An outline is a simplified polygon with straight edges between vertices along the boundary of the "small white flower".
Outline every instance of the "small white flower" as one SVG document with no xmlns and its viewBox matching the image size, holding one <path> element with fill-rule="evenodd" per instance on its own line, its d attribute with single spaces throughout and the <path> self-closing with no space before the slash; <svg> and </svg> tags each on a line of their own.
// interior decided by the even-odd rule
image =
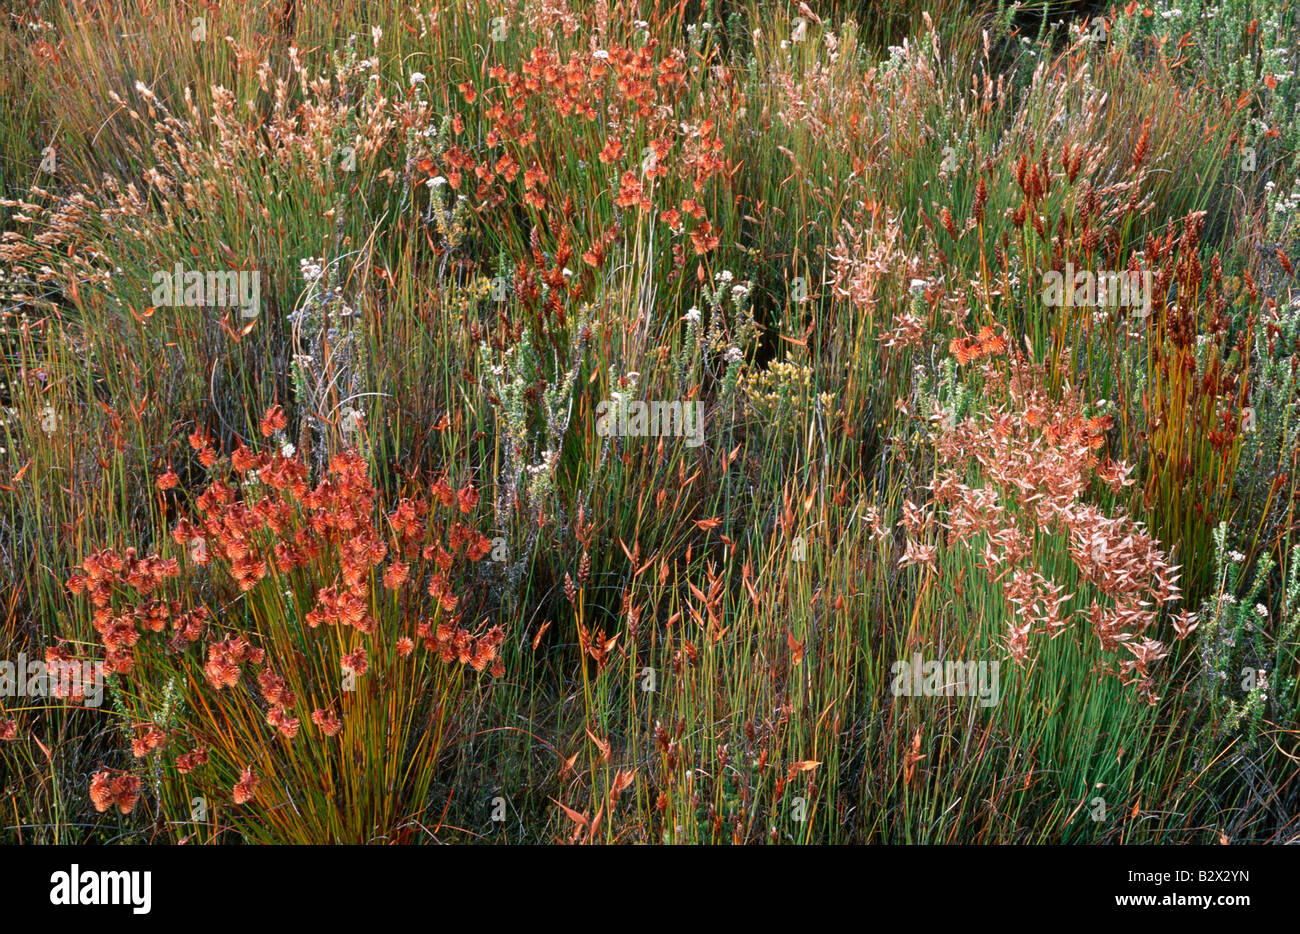
<svg viewBox="0 0 1300 934">
<path fill-rule="evenodd" d="M 920 279 L 911 279 L 909 285 L 910 290 L 914 292 L 922 292 L 927 286 L 926 280 Z"/>
<path fill-rule="evenodd" d="M 300 272 L 304 279 L 309 282 L 313 282 L 317 280 L 321 277 L 322 270 L 321 261 L 311 257 L 300 260 Z"/>
<path fill-rule="evenodd" d="M 447 184 L 447 179 L 441 175 L 430 178 L 426 183 L 427 186 L 432 189 L 437 188 L 441 188 Z"/>
<path fill-rule="evenodd" d="M 1268 619 L 1268 610 L 1266 606 L 1262 604 L 1257 604 L 1255 607 L 1255 613 L 1262 619 Z"/>
<path fill-rule="evenodd" d="M 1230 559 L 1235 563 L 1242 563 L 1245 559 L 1245 554 L 1235 550 L 1230 552 Z"/>
<path fill-rule="evenodd" d="M 598 50 L 593 53 L 593 57 L 600 60 L 606 60 L 609 58 L 609 54 L 607 50 Z"/>
<path fill-rule="evenodd" d="M 685 314 L 684 319 L 688 322 L 698 324 L 701 320 L 701 313 L 699 308 L 693 306 Z"/>
<path fill-rule="evenodd" d="M 280 453 L 283 458 L 292 458 L 296 452 L 296 448 L 294 444 L 286 442 L 281 447 Z"/>
<path fill-rule="evenodd" d="M 734 278 L 733 274 L 728 270 L 722 270 L 715 275 L 715 279 L 724 284 L 728 284 L 732 282 Z"/>
<path fill-rule="evenodd" d="M 725 351 L 724 360 L 729 364 L 739 363 L 744 357 L 743 351 L 739 348 L 734 346 Z"/>
<path fill-rule="evenodd" d="M 413 87 L 419 84 L 424 83 L 426 79 L 424 74 L 418 71 L 412 73 L 410 77 L 410 85 Z"/>
</svg>

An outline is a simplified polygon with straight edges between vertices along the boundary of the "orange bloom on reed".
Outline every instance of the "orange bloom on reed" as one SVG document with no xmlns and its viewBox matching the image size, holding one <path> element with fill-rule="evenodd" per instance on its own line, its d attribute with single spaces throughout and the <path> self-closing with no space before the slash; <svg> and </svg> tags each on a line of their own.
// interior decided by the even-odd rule
<svg viewBox="0 0 1300 934">
<path fill-rule="evenodd" d="M 90 798 L 97 811 L 103 812 L 116 805 L 121 814 L 129 814 L 134 808 L 140 796 L 141 779 L 134 775 L 125 775 L 111 776 L 107 771 L 98 771 L 92 778 L 90 785 Z"/>
<path fill-rule="evenodd" d="M 245 479 L 236 486 L 215 475 L 196 499 L 196 514 L 177 521 L 172 536 L 193 561 L 184 575 L 179 560 L 103 550 L 88 555 L 67 580 L 67 590 L 90 601 L 92 624 L 100 636 L 107 670 L 124 676 L 156 663 L 151 635 L 161 636 L 172 658 L 201 643 L 195 687 L 205 686 L 237 708 L 260 696 L 258 715 L 285 744 L 300 741 L 305 717 L 327 738 L 339 735 L 345 723 L 331 702 L 336 687 L 312 682 L 295 641 L 322 627 L 351 630 L 341 643 L 332 635 L 318 641 L 321 652 L 340 652 L 325 668 L 361 679 L 379 665 L 411 664 L 422 645 L 435 661 L 503 675 L 500 649 L 505 637 L 500 625 L 477 634 L 460 623 L 456 582 L 465 564 L 481 560 L 491 548 L 490 540 L 465 523 L 481 502 L 479 494 L 468 482 L 456 489 L 443 477 L 430 487 L 431 498 L 404 497 L 385 517 L 363 460 L 352 451 L 332 458 L 326 476 L 312 487 L 305 464 L 275 451 L 257 452 L 241 444 L 230 454 L 229 470 Z M 199 569 L 206 569 L 221 593 L 221 583 L 279 610 L 267 627 L 210 635 L 211 612 L 202 604 L 187 610 L 183 598 Z M 203 773 L 216 750 L 230 757 L 229 739 L 183 722 L 173 732 L 204 740 L 173 759 L 179 775 Z M 133 808 L 141 790 L 138 777 L 100 771 L 92 781 L 90 794 L 101 812 L 114 804 L 125 814 Z M 133 755 L 140 759 L 164 751 L 171 736 L 152 722 L 138 724 L 131 742 Z M 254 800 L 262 779 L 246 757 L 232 795 L 238 805 Z M 286 429 L 283 410 L 272 406 L 260 423 L 265 438 Z M 194 450 L 214 463 L 219 458 L 209 439 L 197 430 L 189 439 Z M 277 641 L 275 625 L 294 627 L 293 642 Z M 18 731 L 8 720 L 0 726 L 0 739 Z M 170 586 L 182 590 L 175 599 L 161 595 Z M 256 685 L 256 694 L 242 689 L 248 676 Z M 279 646 L 276 660 L 260 643 Z M 435 508 L 444 510 L 445 522 L 433 522 Z M 247 750 L 248 754 L 276 755 L 271 749 Z M 295 609 L 284 610 L 285 598 L 293 599 Z M 240 617 L 222 617 L 227 627 Z"/>
</svg>

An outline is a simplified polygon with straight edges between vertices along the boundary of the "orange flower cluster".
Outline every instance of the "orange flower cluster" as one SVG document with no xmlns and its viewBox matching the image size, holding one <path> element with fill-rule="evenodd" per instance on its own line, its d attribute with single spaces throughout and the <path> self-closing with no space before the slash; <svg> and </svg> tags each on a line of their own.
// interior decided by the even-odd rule
<svg viewBox="0 0 1300 934">
<path fill-rule="evenodd" d="M 949 350 L 959 364 L 964 365 L 991 356 L 999 356 L 1006 353 L 1008 345 L 1005 337 L 1000 334 L 990 325 L 986 325 L 980 331 L 978 335 L 955 338 L 950 343 Z"/>
<path fill-rule="evenodd" d="M 179 602 L 156 599 L 139 599 L 154 592 L 168 579 L 180 575 L 179 563 L 174 559 L 163 559 L 154 554 L 140 559 L 134 548 L 127 548 L 121 557 L 106 549 L 92 554 L 83 560 L 80 571 L 73 571 L 65 585 L 73 595 L 88 595 L 93 607 L 92 623 L 106 650 L 105 667 L 109 673 L 126 674 L 134 667 L 134 648 L 143 630 L 158 633 L 170 626 L 173 632 L 172 647 L 178 651 L 196 641 L 202 633 L 208 618 L 207 610 L 202 607 L 183 613 Z"/>
<path fill-rule="evenodd" d="M 264 415 L 259 427 L 263 437 L 271 437 L 275 432 L 284 430 L 287 426 L 287 418 L 281 406 L 277 404 L 271 406 Z"/>
<path fill-rule="evenodd" d="M 1077 597 L 1046 577 L 1037 566 L 1038 541 L 1048 535 L 1062 535 L 1081 576 L 1105 598 L 1075 611 L 1091 625 L 1103 651 L 1127 650 L 1133 658 L 1121 660 L 1119 673 L 1155 703 L 1150 667 L 1168 652 L 1163 644 L 1144 635 L 1156 624 L 1160 607 L 1179 599 L 1178 574 L 1156 541 L 1138 522 L 1123 514 L 1112 517 L 1083 499 L 1093 478 L 1117 486 L 1129 485 L 1126 466 L 1097 459 L 1110 418 L 1083 418 L 1076 398 L 1054 404 L 1043 389 L 1040 370 L 1014 359 L 1010 377 L 985 361 L 986 392 L 1004 402 L 987 414 L 973 416 L 955 424 L 940 418 L 941 428 L 936 444 L 940 470 L 930 487 L 936 504 L 943 510 L 949 548 L 983 536 L 981 569 L 1001 588 L 1009 610 L 1008 648 L 1016 662 L 1028 660 L 1030 636 L 1038 632 L 1054 637 L 1067 629 L 1072 615 L 1064 609 Z M 990 483 L 974 488 L 963 481 L 975 467 Z M 925 547 L 910 543 L 916 519 L 909 521 L 909 550 Z M 1176 631 L 1179 638 L 1186 636 L 1185 625 Z"/>
<path fill-rule="evenodd" d="M 93 776 L 90 785 L 90 796 L 95 809 L 101 813 L 116 805 L 122 814 L 128 814 L 133 810 L 140 796 L 141 780 L 138 776 L 126 774 L 113 777 L 106 771 L 101 770 Z"/>
<path fill-rule="evenodd" d="M 211 441 L 203 430 L 198 428 L 188 436 L 189 445 L 198 453 L 199 460 L 204 467 L 212 467 L 216 462 L 218 455 Z"/>
<path fill-rule="evenodd" d="M 136 726 L 137 734 L 132 743 L 132 753 L 135 758 L 143 758 L 165 745 L 167 738 L 166 734 L 153 723 L 145 723 Z"/>
<path fill-rule="evenodd" d="M 499 677 L 504 674 L 504 666 L 499 656 L 499 648 L 504 640 L 504 630 L 498 625 L 494 625 L 484 634 L 476 638 L 468 630 L 447 622 L 434 626 L 428 621 L 420 623 L 417 632 L 423 641 L 426 648 L 437 653 L 444 662 L 457 662 L 471 666 L 475 671 L 482 672 L 490 667 L 492 676 Z"/>
<path fill-rule="evenodd" d="M 252 800 L 256 793 L 260 780 L 250 765 L 243 769 L 239 782 L 233 788 L 233 799 L 235 804 L 240 805 Z"/>
<path fill-rule="evenodd" d="M 216 476 L 196 499 L 196 515 L 179 519 L 172 533 L 176 543 L 189 549 L 195 565 L 225 571 L 239 592 L 251 592 L 273 577 L 272 600 L 282 607 L 282 590 L 311 593 L 311 609 L 299 616 L 294 608 L 283 619 L 292 625 L 348 627 L 362 637 L 378 637 L 382 618 L 397 625 L 398 631 L 385 633 L 399 658 L 410 657 L 419 641 L 441 661 L 504 674 L 500 653 L 505 634 L 499 625 L 477 635 L 460 624 L 454 581 L 460 560 L 479 561 L 491 550 L 491 541 L 462 520 L 478 508 L 480 494 L 468 483 L 456 489 L 443 478 L 430 487 L 430 498 L 404 497 L 388 515 L 385 535 L 365 462 L 353 451 L 332 457 L 325 477 L 310 487 L 306 465 L 282 454 L 253 452 L 241 444 L 230 454 L 230 469 L 243 479 L 235 486 Z M 120 557 L 107 550 L 90 555 L 68 581 L 69 591 L 90 596 L 111 672 L 131 672 L 142 633 L 172 631 L 171 649 L 179 652 L 200 639 L 210 615 L 205 607 L 185 612 L 180 601 L 154 594 L 165 581 L 181 574 L 179 561 L 152 556 L 140 559 L 130 548 Z M 266 650 L 236 631 L 206 642 L 202 672 L 207 685 L 219 693 L 231 689 L 231 703 L 245 703 L 248 695 L 239 689 L 248 665 L 253 667 L 267 724 L 288 742 L 298 737 L 304 715 L 328 738 L 341 732 L 344 722 L 328 703 L 317 706 L 315 695 L 300 700 L 299 672 L 274 665 Z M 102 811 L 115 802 L 128 811 L 139 785 L 101 772 L 91 788 Z M 392 657 L 374 645 L 355 644 L 340 657 L 344 671 L 360 677 Z M 168 734 L 150 722 L 138 726 L 131 748 L 141 759 L 167 745 Z M 208 763 L 208 749 L 199 746 L 175 758 L 176 770 L 185 775 Z M 260 779 L 249 764 L 233 792 L 237 804 L 254 799 Z M 261 421 L 264 436 L 284 430 L 284 415 L 274 406 Z M 421 587 L 434 598 L 430 614 L 420 617 Z M 443 522 L 431 522 L 435 509 L 448 513 Z M 389 596 L 379 603 L 381 580 Z M 195 449 L 212 450 L 205 438 Z M 392 614 L 393 598 L 403 608 Z"/>
<path fill-rule="evenodd" d="M 1097 416 L 1086 419 L 1075 415 L 1047 425 L 1044 430 L 1044 434 L 1049 444 L 1058 445 L 1083 446 L 1091 450 L 1097 450 L 1105 446 L 1105 434 L 1113 425 L 1113 419 L 1109 416 Z"/>
<path fill-rule="evenodd" d="M 450 525 L 445 542 L 430 539 L 430 504 L 422 498 L 403 498 L 388 518 L 392 531 L 391 549 L 374 524 L 375 491 L 368 478 L 366 464 L 352 451 L 332 458 L 328 477 L 309 490 L 304 464 L 280 455 L 255 454 L 240 446 L 230 458 L 234 471 L 255 476 L 269 494 L 251 504 L 237 498 L 230 486 L 215 480 L 198 499 L 199 521 L 181 520 L 173 533 L 179 544 L 202 544 L 200 564 L 223 558 L 242 590 L 248 590 L 269 573 L 267 555 L 280 575 L 311 565 L 327 578 L 330 555 L 337 559 L 338 582 L 320 588 L 304 621 L 312 628 L 344 625 L 368 635 L 375 633 L 379 623 L 371 611 L 370 577 L 392 552 L 392 559 L 382 573 L 383 586 L 398 591 L 410 584 L 412 561 L 432 562 L 434 569 L 427 588 L 447 613 L 455 611 L 458 600 L 452 590 L 451 575 L 458 554 L 477 562 L 491 550 L 491 540 L 457 520 Z M 474 638 L 452 620 L 420 634 L 443 659 L 481 665 L 495 660 L 494 642 Z M 480 495 L 468 484 L 457 490 L 441 479 L 431 487 L 432 500 L 445 509 L 467 514 L 476 508 Z M 209 663 L 213 686 L 238 677 L 238 659 L 214 645 Z M 366 665 L 359 661 L 351 670 L 363 674 Z M 263 422 L 273 427 L 273 412 Z"/>
<path fill-rule="evenodd" d="M 84 701 L 88 677 L 95 678 L 94 669 L 87 667 L 75 659 L 64 645 L 56 645 L 45 650 L 45 662 L 51 677 L 50 689 L 53 696 L 79 703 Z"/>
<path fill-rule="evenodd" d="M 634 49 L 615 45 L 606 51 L 578 50 L 564 58 L 550 47 L 536 46 L 517 72 L 496 65 L 487 72 L 495 85 L 480 90 L 467 81 L 457 87 L 467 106 L 479 101 L 488 128 L 483 141 L 490 152 L 480 160 L 474 155 L 479 143 L 452 144 L 436 159 L 417 159 L 417 169 L 431 176 L 441 173 L 452 190 L 459 190 L 472 177 L 480 210 L 496 208 L 507 201 L 506 187 L 522 176 L 522 200 L 537 211 L 544 211 L 555 197 L 546 190 L 552 179 L 542 166 L 545 154 L 539 151 L 539 138 L 547 137 L 559 120 L 575 117 L 622 130 L 623 137 L 610 135 L 598 151 L 579 154 L 588 162 L 622 167 L 615 204 L 624 209 L 651 210 L 654 181 L 675 173 L 699 193 L 710 179 L 726 172 L 722 136 L 711 119 L 696 127 L 679 126 L 673 113 L 688 84 L 686 56 L 677 49 L 656 61 L 657 40 Z M 702 209 L 688 199 L 663 211 L 662 218 L 675 233 L 684 233 L 681 216 L 688 213 L 700 223 L 690 234 L 697 254 L 716 248 L 718 240 Z M 451 125 L 457 137 L 464 133 L 467 121 L 456 115 Z M 599 256 L 604 252 L 595 242 L 582 255 Z M 648 146 L 627 143 L 630 139 L 649 140 Z M 681 150 L 678 159 L 670 160 L 674 146 Z"/>
<path fill-rule="evenodd" d="M 343 725 L 337 715 L 331 709 L 316 709 L 311 716 L 312 722 L 317 725 L 325 736 L 331 737 L 337 734 Z"/>
<path fill-rule="evenodd" d="M 207 749 L 200 747 L 176 757 L 175 763 L 177 770 L 180 774 L 188 774 L 209 761 L 209 754 Z"/>
<path fill-rule="evenodd" d="M 218 691 L 224 688 L 233 688 L 239 683 L 241 672 L 240 665 L 246 662 L 259 666 L 265 658 L 264 649 L 254 648 L 243 636 L 232 636 L 224 640 L 208 645 L 208 659 L 204 667 L 204 673 L 210 685 Z"/>
</svg>

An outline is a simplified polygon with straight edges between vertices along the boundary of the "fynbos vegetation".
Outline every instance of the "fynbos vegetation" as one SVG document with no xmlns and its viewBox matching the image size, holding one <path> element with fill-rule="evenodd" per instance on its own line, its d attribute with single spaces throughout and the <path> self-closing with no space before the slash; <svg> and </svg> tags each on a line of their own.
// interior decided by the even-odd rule
<svg viewBox="0 0 1300 934">
<path fill-rule="evenodd" d="M 23 0 L 0 20 L 0 752 L 0 839 L 11 842 L 1172 843 L 1294 842 L 1300 832 L 1300 542 L 1294 516 L 1300 496 L 1300 13 L 1282 0 L 1130 4 L 529 0 L 298 3 Z"/>
</svg>

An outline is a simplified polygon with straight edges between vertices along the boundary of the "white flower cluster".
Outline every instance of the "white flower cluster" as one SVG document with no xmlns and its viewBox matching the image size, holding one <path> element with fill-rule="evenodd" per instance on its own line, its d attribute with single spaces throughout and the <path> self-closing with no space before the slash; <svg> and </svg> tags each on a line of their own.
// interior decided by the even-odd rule
<svg viewBox="0 0 1300 934">
<path fill-rule="evenodd" d="M 299 261 L 300 272 L 304 280 L 308 282 L 314 282 L 320 280 L 323 270 L 324 258 L 308 257 Z"/>
</svg>

